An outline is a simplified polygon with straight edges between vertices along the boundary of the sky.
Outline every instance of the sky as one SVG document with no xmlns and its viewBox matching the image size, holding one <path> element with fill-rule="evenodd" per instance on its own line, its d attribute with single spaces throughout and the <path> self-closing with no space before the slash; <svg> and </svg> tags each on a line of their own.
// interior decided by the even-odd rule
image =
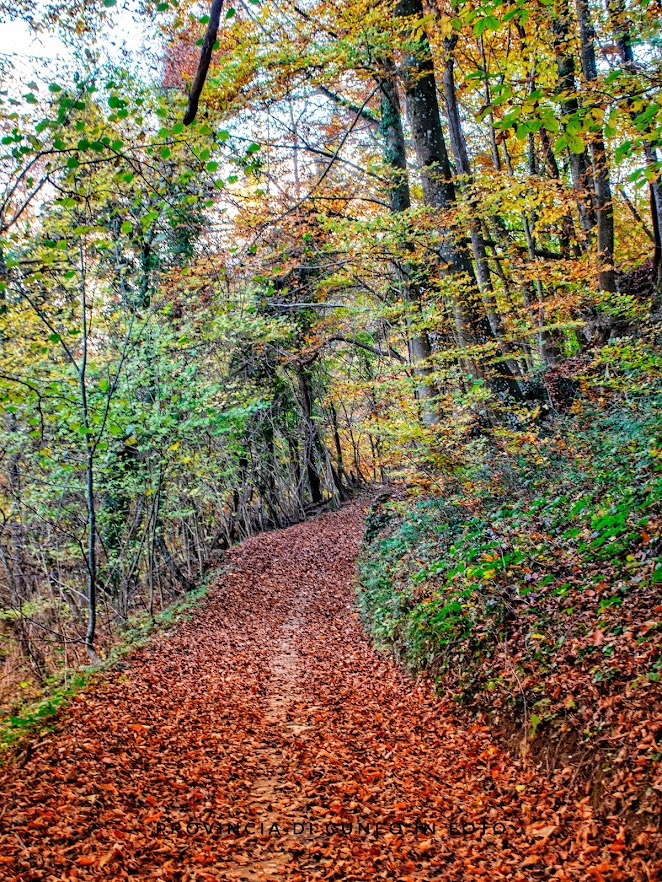
<svg viewBox="0 0 662 882">
<path fill-rule="evenodd" d="M 35 34 L 21 19 L 0 24 L 0 63 L 4 67 L 8 62 L 12 66 L 14 79 L 24 84 L 33 79 L 38 80 L 51 79 L 61 65 L 72 57 L 72 50 L 56 34 L 46 32 Z M 146 73 L 152 65 L 158 67 L 158 61 L 146 47 L 154 48 L 155 40 L 149 38 L 149 29 L 145 27 L 145 19 L 140 16 L 136 0 L 125 0 L 106 14 L 102 38 L 99 42 L 99 47 L 107 58 L 137 70 L 142 68 Z"/>
<path fill-rule="evenodd" d="M 56 37 L 47 33 L 34 35 L 23 21 L 16 20 L 3 23 L 0 29 L 0 56 L 4 62 L 10 60 L 20 78 L 27 75 L 44 73 L 46 67 L 57 61 L 59 55 L 63 60 L 69 53 L 67 47 Z"/>
</svg>

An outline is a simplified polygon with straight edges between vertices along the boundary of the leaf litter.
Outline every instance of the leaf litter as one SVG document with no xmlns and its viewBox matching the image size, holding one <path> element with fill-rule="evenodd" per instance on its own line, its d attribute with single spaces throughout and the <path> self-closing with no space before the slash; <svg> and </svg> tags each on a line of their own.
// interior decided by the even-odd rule
<svg viewBox="0 0 662 882">
<path fill-rule="evenodd" d="M 228 566 L 202 608 L 176 631 L 160 635 L 131 657 L 130 666 L 81 693 L 51 731 L 35 743 L 23 769 L 11 763 L 1 771 L 0 880 L 126 879 L 183 880 L 431 880 L 656 880 L 660 874 L 660 832 L 654 827 L 630 834 L 615 817 L 597 821 L 588 796 L 580 798 L 564 776 L 546 776 L 527 757 L 515 758 L 502 749 L 489 727 L 469 722 L 425 680 L 414 681 L 391 660 L 375 651 L 363 628 L 355 602 L 354 568 L 362 537 L 364 512 L 358 505 L 304 523 L 249 539 L 228 553 Z"/>
</svg>

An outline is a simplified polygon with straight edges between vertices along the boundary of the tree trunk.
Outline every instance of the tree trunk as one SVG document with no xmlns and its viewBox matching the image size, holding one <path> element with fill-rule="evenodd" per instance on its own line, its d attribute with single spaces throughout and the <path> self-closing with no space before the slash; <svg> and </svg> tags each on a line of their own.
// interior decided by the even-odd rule
<svg viewBox="0 0 662 882">
<path fill-rule="evenodd" d="M 454 72 L 455 61 L 453 53 L 457 42 L 457 34 L 443 41 L 446 57 L 442 78 L 443 91 L 447 112 L 451 145 L 456 171 L 463 176 L 464 184 L 469 190 L 469 200 L 470 216 L 469 228 L 477 282 L 491 331 L 507 361 L 508 367 L 513 375 L 519 373 L 519 367 L 512 357 L 510 347 L 506 344 L 503 322 L 497 308 L 487 252 L 475 195 L 470 192 L 473 185 L 473 177 L 460 115 Z"/>
<path fill-rule="evenodd" d="M 614 41 L 618 49 L 619 55 L 624 66 L 628 67 L 634 63 L 634 55 L 632 47 L 630 31 L 630 23 L 627 16 L 627 12 L 624 0 L 607 0 L 606 6 L 612 26 L 614 37 Z"/>
<path fill-rule="evenodd" d="M 553 12 L 553 30 L 558 80 L 558 90 L 564 127 L 569 123 L 571 118 L 577 114 L 579 109 L 575 76 L 575 60 L 571 48 L 571 21 L 567 0 L 558 0 Z M 590 235 L 596 224 L 596 217 L 590 193 L 590 162 L 585 150 L 578 153 L 569 150 L 569 162 L 572 184 L 576 194 L 580 225 L 587 235 L 587 241 L 583 243 L 585 249 L 590 241 Z"/>
<path fill-rule="evenodd" d="M 323 502 L 323 495 L 321 489 L 321 479 L 314 458 L 314 452 L 316 445 L 317 428 L 313 420 L 313 403 L 311 383 L 309 374 L 299 362 L 296 369 L 300 395 L 300 401 L 305 424 L 304 429 L 305 433 L 304 448 L 304 460 L 312 502 L 316 505 Z"/>
<path fill-rule="evenodd" d="M 616 284 L 614 266 L 614 230 L 613 205 L 607 155 L 602 133 L 600 132 L 594 136 L 591 147 L 593 162 L 593 171 L 597 225 L 598 276 L 600 291 L 616 292 Z M 588 0 L 576 0 L 577 15 L 579 24 L 582 66 L 584 77 L 588 84 L 597 80 L 597 69 L 595 51 L 595 35 L 591 19 Z"/>
<path fill-rule="evenodd" d="M 389 168 L 388 200 L 391 212 L 395 214 L 405 211 L 411 206 L 406 160 L 406 150 L 399 98 L 394 78 L 382 78 L 379 83 L 381 95 L 381 116 L 380 131 L 384 139 L 384 162 Z M 428 335 L 424 330 L 407 338 L 410 363 L 417 380 L 417 396 L 421 405 L 423 422 L 431 426 L 439 420 L 432 401 L 439 392 L 430 379 L 431 369 L 430 360 L 432 349 Z M 413 268 L 405 260 L 397 262 L 396 269 L 403 299 L 413 304 L 420 310 L 421 290 L 415 282 Z M 402 247 L 405 252 L 411 249 L 411 244 L 405 240 Z M 393 65 L 387 64 L 384 68 L 391 74 Z"/>
<path fill-rule="evenodd" d="M 452 207 L 455 200 L 455 188 L 451 178 L 451 170 L 440 118 L 435 72 L 429 43 L 423 30 L 414 45 L 407 46 L 403 61 L 402 81 L 406 95 L 407 118 L 412 132 L 417 163 L 421 177 L 425 205 L 444 211 Z M 467 253 L 457 245 L 453 232 L 442 227 L 439 253 L 444 273 L 465 273 L 474 292 L 465 297 L 454 297 L 452 312 L 460 348 L 476 343 L 479 345 L 495 339 L 479 296 L 477 296 L 475 274 Z M 495 392 L 508 391 L 514 398 L 521 398 L 521 390 L 509 367 L 501 361 L 497 366 L 499 376 L 491 378 L 490 383 Z M 423 18 L 422 0 L 399 0 L 394 11 L 397 18 Z M 480 377 L 484 366 L 476 364 L 473 359 L 465 359 L 471 372 Z M 407 37 L 414 44 L 413 27 Z"/>
<path fill-rule="evenodd" d="M 82 354 L 78 373 L 82 419 L 85 435 L 86 486 L 85 494 L 87 513 L 88 545 L 86 562 L 88 573 L 88 622 L 85 643 L 87 654 L 92 664 L 99 664 L 99 659 L 95 650 L 97 599 L 96 519 L 96 504 L 94 482 L 95 446 L 90 425 L 87 390 L 88 326 L 85 267 L 82 243 L 80 249 L 82 340 Z"/>
<path fill-rule="evenodd" d="M 655 177 L 649 182 L 649 194 L 654 246 L 653 262 L 654 282 L 657 294 L 657 302 L 662 296 L 662 241 L 661 237 L 662 223 L 662 190 L 659 173 L 655 171 Z M 618 49 L 621 62 L 624 68 L 631 71 L 635 71 L 635 63 L 630 30 L 630 23 L 627 16 L 627 11 L 623 0 L 608 0 L 607 7 L 614 35 L 614 41 Z M 657 169 L 658 156 L 656 150 L 648 140 L 643 140 L 644 155 L 648 166 Z M 645 134 L 653 137 L 649 127 L 647 127 Z"/>
<path fill-rule="evenodd" d="M 190 591 L 194 589 L 195 585 L 182 573 L 180 568 L 170 553 L 162 536 L 158 533 L 155 537 L 155 545 L 158 550 L 176 582 L 181 586 L 184 591 Z"/>
<path fill-rule="evenodd" d="M 653 257 L 654 281 L 657 294 L 656 300 L 658 305 L 662 297 L 662 188 L 660 182 L 660 174 L 657 170 L 658 157 L 655 149 L 646 142 L 644 149 L 647 162 L 656 169 L 655 173 L 657 177 L 651 182 L 649 190 L 651 215 L 654 239 L 654 253 Z"/>
</svg>

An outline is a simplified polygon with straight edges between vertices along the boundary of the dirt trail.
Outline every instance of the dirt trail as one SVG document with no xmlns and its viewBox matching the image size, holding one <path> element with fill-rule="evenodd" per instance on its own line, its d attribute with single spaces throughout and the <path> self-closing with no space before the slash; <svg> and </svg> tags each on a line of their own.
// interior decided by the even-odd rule
<svg viewBox="0 0 662 882">
<path fill-rule="evenodd" d="M 130 668 L 80 695 L 54 732 L 38 744 L 24 768 L 7 767 L 0 782 L 5 804 L 0 810 L 0 879 L 148 879 L 197 880 L 340 879 L 349 880 L 582 879 L 603 880 L 654 879 L 649 833 L 630 843 L 616 822 L 594 823 L 588 802 L 570 803 L 531 767 L 514 762 L 494 745 L 486 728 L 464 729 L 424 684 L 413 684 L 390 661 L 376 654 L 365 636 L 354 604 L 353 573 L 362 530 L 362 512 L 352 508 L 250 540 L 230 552 L 229 568 L 193 620 L 132 656 Z"/>
</svg>

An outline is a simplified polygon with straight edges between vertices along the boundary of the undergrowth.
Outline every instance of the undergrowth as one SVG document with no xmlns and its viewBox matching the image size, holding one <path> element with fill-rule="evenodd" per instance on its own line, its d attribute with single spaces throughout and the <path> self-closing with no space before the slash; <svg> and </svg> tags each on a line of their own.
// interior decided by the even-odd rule
<svg viewBox="0 0 662 882">
<path fill-rule="evenodd" d="M 624 713 L 635 723 L 638 717 L 659 738 L 662 719 L 655 723 L 662 661 L 660 638 L 662 631 L 662 463 L 662 359 L 637 341 L 621 341 L 604 349 L 579 378 L 583 392 L 567 414 L 517 446 L 495 433 L 482 447 L 481 475 L 470 465 L 458 482 L 436 497 L 394 495 L 378 502 L 370 513 L 359 568 L 359 601 L 366 623 L 378 646 L 389 650 L 412 671 L 434 676 L 439 691 L 511 732 L 515 726 L 529 743 L 542 735 L 600 745 L 622 737 Z M 651 747 L 648 758 L 660 755 Z"/>
<path fill-rule="evenodd" d="M 201 605 L 209 590 L 210 582 L 216 572 L 210 572 L 196 588 L 180 596 L 172 603 L 151 617 L 146 611 L 131 617 L 119 634 L 119 638 L 99 665 L 85 665 L 73 670 L 61 671 L 46 681 L 38 698 L 26 702 L 13 713 L 0 720 L 0 764 L 10 755 L 14 755 L 26 739 L 45 732 L 54 727 L 56 714 L 85 687 L 91 687 L 96 677 L 103 672 L 130 667 L 125 657 L 146 643 L 150 636 L 191 618 L 195 608 Z"/>
</svg>

